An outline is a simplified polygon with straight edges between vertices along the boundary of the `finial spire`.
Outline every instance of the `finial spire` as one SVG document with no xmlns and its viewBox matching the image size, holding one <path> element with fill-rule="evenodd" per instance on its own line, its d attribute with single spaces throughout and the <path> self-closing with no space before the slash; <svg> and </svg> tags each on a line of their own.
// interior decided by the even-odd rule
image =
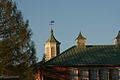
<svg viewBox="0 0 120 80">
<path fill-rule="evenodd" d="M 51 26 L 51 33 L 53 33 L 53 30 Z"/>
<path fill-rule="evenodd" d="M 51 20 L 49 24 L 51 28 L 51 32 L 53 35 L 53 29 L 52 29 L 55 22 L 54 20 Z"/>
<path fill-rule="evenodd" d="M 52 27 L 51 30 L 50 35 L 47 41 L 45 42 L 54 42 L 58 44 L 59 44 L 61 43 L 57 40 L 56 39 L 54 36 Z"/>
<path fill-rule="evenodd" d="M 74 40 L 81 39 L 85 39 L 86 41 L 86 39 L 82 34 L 80 31 L 79 34 L 77 38 Z"/>
</svg>

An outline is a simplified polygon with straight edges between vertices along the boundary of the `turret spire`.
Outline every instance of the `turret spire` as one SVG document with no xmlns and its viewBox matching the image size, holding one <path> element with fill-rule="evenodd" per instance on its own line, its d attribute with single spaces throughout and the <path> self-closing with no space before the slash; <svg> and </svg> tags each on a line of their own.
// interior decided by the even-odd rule
<svg viewBox="0 0 120 80">
<path fill-rule="evenodd" d="M 57 40 L 56 39 L 54 36 L 52 27 L 51 30 L 50 35 L 47 41 L 45 42 L 54 42 L 58 44 L 59 44 L 61 43 Z"/>
</svg>

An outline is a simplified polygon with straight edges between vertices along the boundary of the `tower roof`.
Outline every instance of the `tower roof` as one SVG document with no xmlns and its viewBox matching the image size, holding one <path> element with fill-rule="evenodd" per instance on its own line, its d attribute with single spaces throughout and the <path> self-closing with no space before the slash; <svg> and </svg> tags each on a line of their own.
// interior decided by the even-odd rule
<svg viewBox="0 0 120 80">
<path fill-rule="evenodd" d="M 53 31 L 53 29 L 51 29 L 51 31 L 50 36 L 46 42 L 54 42 L 58 44 L 59 44 L 61 43 L 57 40 L 56 39 L 54 36 Z"/>
<path fill-rule="evenodd" d="M 81 31 L 78 36 L 75 40 L 81 39 L 85 39 L 86 41 L 86 38 L 82 35 Z"/>
<path fill-rule="evenodd" d="M 120 39 L 120 32 L 119 30 L 118 34 L 115 39 Z"/>
</svg>

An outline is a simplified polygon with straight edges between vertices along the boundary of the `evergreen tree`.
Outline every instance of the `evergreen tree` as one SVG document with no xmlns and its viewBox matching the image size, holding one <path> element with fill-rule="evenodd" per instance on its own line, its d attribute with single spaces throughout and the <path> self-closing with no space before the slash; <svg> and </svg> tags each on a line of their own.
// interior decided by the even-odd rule
<svg viewBox="0 0 120 80">
<path fill-rule="evenodd" d="M 33 41 L 31 40 L 31 36 L 32 34 L 31 29 L 30 29 L 28 24 L 28 20 L 24 21 L 21 13 L 17 8 L 15 3 L 11 0 L 0 0 L 0 75 L 11 76 L 15 75 L 20 77 L 20 80 L 33 80 L 33 78 L 30 78 L 33 76 L 32 67 L 30 67 L 36 63 L 36 54 Z"/>
</svg>

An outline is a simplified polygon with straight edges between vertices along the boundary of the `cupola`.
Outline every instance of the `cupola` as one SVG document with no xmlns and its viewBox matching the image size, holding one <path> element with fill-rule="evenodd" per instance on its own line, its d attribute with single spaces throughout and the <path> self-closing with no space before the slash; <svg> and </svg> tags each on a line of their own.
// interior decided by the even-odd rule
<svg viewBox="0 0 120 80">
<path fill-rule="evenodd" d="M 52 58 L 56 56 L 60 53 L 60 42 L 57 40 L 56 39 L 54 36 L 53 31 L 53 29 L 51 29 L 50 35 L 48 39 L 45 43 L 44 48 L 45 46 L 45 61 L 47 61 Z"/>
<path fill-rule="evenodd" d="M 77 38 L 75 39 L 77 47 L 85 47 L 86 42 L 86 38 L 83 36 L 81 32 L 80 32 Z"/>
</svg>

